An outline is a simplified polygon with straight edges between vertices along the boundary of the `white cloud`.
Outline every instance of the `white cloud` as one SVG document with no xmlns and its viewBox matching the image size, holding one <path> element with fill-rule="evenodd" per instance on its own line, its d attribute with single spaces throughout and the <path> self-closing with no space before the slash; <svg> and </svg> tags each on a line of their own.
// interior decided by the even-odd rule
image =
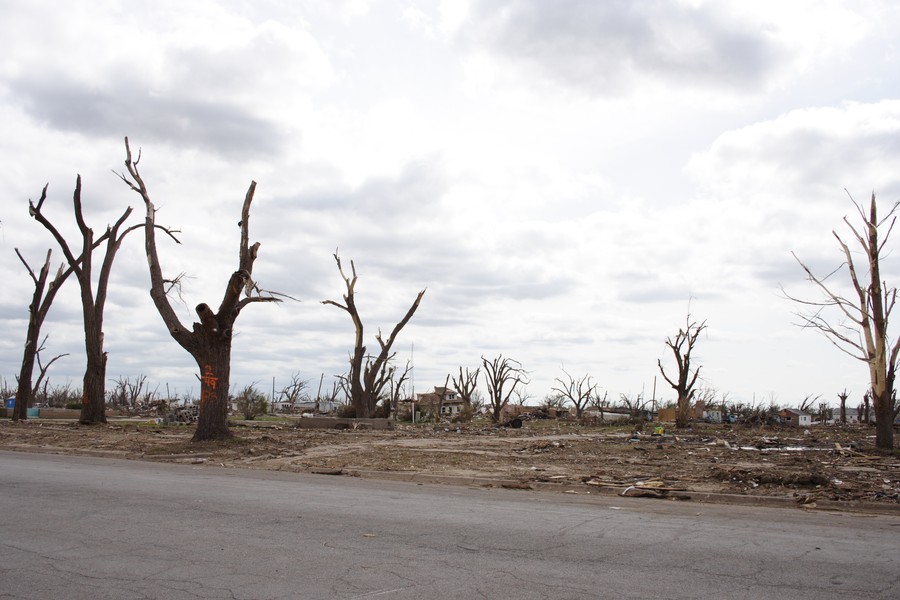
<svg viewBox="0 0 900 600">
<path fill-rule="evenodd" d="M 846 189 L 858 200 L 865 200 L 872 191 L 889 201 L 900 198 L 900 176 L 894 167 L 900 159 L 900 100 L 888 100 L 871 104 L 849 102 L 837 107 L 804 108 L 791 111 L 774 119 L 757 123 L 721 134 L 705 152 L 694 154 L 687 166 L 687 171 L 703 188 L 706 197 L 719 199 L 735 218 L 759 223 L 759 233 L 763 238 L 780 235 L 791 238 L 798 246 L 806 245 L 837 225 L 834 217 L 845 213 L 851 206 L 842 190 Z M 808 230 L 797 231 L 797 222 L 809 224 Z"/>
<path fill-rule="evenodd" d="M 656 2 L 548 3 L 537 0 L 474 1 L 456 31 L 461 42 L 472 55 L 468 63 L 469 77 L 481 84 L 516 85 L 551 93 L 558 84 L 596 96 L 651 94 L 685 95 L 687 100 L 709 104 L 757 95 L 784 83 L 801 71 L 858 42 L 878 15 L 860 13 L 839 3 L 806 2 L 802 3 L 690 2 Z"/>
</svg>

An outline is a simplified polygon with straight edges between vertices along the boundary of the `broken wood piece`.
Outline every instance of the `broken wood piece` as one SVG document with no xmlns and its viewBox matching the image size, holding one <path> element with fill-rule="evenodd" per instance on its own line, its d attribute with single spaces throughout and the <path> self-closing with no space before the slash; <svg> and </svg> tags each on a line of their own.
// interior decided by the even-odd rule
<svg viewBox="0 0 900 600">
<path fill-rule="evenodd" d="M 327 475 L 343 475 L 343 468 L 315 468 L 310 470 L 310 473 L 314 474 Z"/>
</svg>

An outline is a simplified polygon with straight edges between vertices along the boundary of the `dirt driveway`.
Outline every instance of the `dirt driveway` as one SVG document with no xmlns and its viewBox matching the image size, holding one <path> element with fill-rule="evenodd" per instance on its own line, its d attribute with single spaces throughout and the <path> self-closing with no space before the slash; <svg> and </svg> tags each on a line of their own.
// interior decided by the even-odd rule
<svg viewBox="0 0 900 600">
<path fill-rule="evenodd" d="M 689 499 L 692 494 L 706 493 L 783 498 L 810 507 L 827 500 L 900 507 L 900 455 L 874 453 L 874 429 L 864 427 L 795 429 L 700 425 L 693 429 L 656 436 L 619 427 L 586 427 L 557 421 L 530 421 L 521 429 L 494 428 L 487 424 L 399 426 L 392 431 L 298 429 L 284 423 L 237 423 L 233 428 L 236 438 L 227 442 L 191 444 L 192 428 L 125 421 L 90 427 L 50 420 L 32 420 L 23 424 L 0 420 L 0 448 L 9 450 L 102 455 L 124 458 L 213 465 L 223 468 L 245 468 L 371 476 L 429 475 L 508 487 L 554 489 L 576 493 L 603 491 L 657 497 Z"/>
</svg>

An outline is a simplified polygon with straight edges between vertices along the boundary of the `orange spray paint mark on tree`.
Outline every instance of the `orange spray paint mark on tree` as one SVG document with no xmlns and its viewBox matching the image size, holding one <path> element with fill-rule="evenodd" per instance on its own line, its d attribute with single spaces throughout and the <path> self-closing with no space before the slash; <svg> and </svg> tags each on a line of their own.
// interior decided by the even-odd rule
<svg viewBox="0 0 900 600">
<path fill-rule="evenodd" d="M 213 371 L 210 365 L 204 365 L 203 374 L 201 378 L 202 387 L 201 392 L 201 404 L 204 404 L 215 397 L 218 378 L 213 375 Z"/>
</svg>

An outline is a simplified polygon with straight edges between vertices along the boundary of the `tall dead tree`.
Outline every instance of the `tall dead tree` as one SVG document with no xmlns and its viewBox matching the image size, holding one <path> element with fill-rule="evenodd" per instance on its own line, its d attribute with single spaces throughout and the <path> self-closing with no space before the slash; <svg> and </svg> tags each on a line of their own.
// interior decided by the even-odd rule
<svg viewBox="0 0 900 600">
<path fill-rule="evenodd" d="M 672 351 L 676 361 L 677 375 L 673 380 L 666 373 L 659 358 L 658 367 L 663 377 L 677 393 L 676 418 L 676 427 L 681 428 L 687 427 L 689 421 L 691 404 L 694 394 L 694 389 L 701 367 L 697 366 L 692 372 L 691 368 L 692 353 L 695 348 L 700 333 L 706 329 L 706 321 L 699 323 L 692 320 L 689 313 L 686 319 L 686 327 L 678 332 L 675 337 L 668 337 L 665 342 Z"/>
<path fill-rule="evenodd" d="M 555 379 L 556 385 L 550 389 L 560 394 L 574 405 L 577 419 L 581 419 L 585 410 L 591 402 L 592 398 L 596 395 L 596 384 L 592 383 L 592 378 L 587 374 L 578 379 L 569 374 L 564 368 L 562 370 L 566 377 L 565 381 L 559 377 Z"/>
<path fill-rule="evenodd" d="M 103 320 L 108 283 L 114 259 L 126 235 L 144 225 L 135 225 L 119 231 L 133 209 L 129 206 L 112 226 L 108 226 L 105 233 L 95 241 L 93 230 L 84 222 L 81 195 L 81 178 L 78 174 L 73 198 L 75 218 L 81 237 L 81 254 L 76 257 L 63 236 L 41 211 L 46 197 L 46 185 L 37 204 L 29 201 L 29 214 L 50 232 L 60 247 L 68 264 L 79 284 L 85 335 L 86 367 L 83 382 L 83 399 L 80 420 L 82 424 L 105 423 L 105 391 L 107 354 L 104 350 Z M 96 294 L 93 288 L 93 251 L 102 243 L 106 244 L 105 254 L 96 280 Z"/>
<path fill-rule="evenodd" d="M 171 336 L 195 359 L 200 372 L 201 390 L 198 422 L 193 441 L 231 438 L 227 423 L 230 376 L 230 363 L 234 323 L 241 311 L 252 302 L 281 302 L 280 298 L 259 288 L 252 278 L 252 269 L 258 254 L 259 242 L 249 245 L 249 227 L 250 209 L 257 182 L 251 182 L 243 203 L 240 223 L 240 241 L 237 270 L 231 274 L 218 309 L 215 313 L 209 305 L 202 303 L 195 308 L 199 320 L 189 328 L 182 324 L 168 299 L 168 289 L 176 282 L 163 276 L 157 251 L 155 218 L 156 210 L 138 168 L 140 154 L 134 160 L 127 138 L 125 138 L 127 175 L 119 174 L 121 179 L 142 197 L 146 208 L 145 227 L 145 246 L 151 281 L 150 295 Z M 170 231 L 160 228 L 178 242 Z"/>
<path fill-rule="evenodd" d="M 797 316 L 801 319 L 800 326 L 820 332 L 837 348 L 868 366 L 870 387 L 876 421 L 876 447 L 885 450 L 893 449 L 894 387 L 900 341 L 900 336 L 891 340 L 888 330 L 889 319 L 898 297 L 897 287 L 889 287 L 881 277 L 881 259 L 895 222 L 899 203 L 895 203 L 883 218 L 878 217 L 876 198 L 873 191 L 868 212 L 848 194 L 861 220 L 861 227 L 853 225 L 847 216 L 843 220 L 866 262 L 858 265 L 848 243 L 835 231 L 831 231 L 839 245 L 844 261 L 839 270 L 846 265 L 851 285 L 851 297 L 844 296 L 828 280 L 833 273 L 823 276 L 815 275 L 807 265 L 794 255 L 810 282 L 817 288 L 821 296 L 821 300 L 803 300 L 784 294 L 802 307 Z"/>
<path fill-rule="evenodd" d="M 331 300 L 322 300 L 323 304 L 336 306 L 349 314 L 353 322 L 355 330 L 355 339 L 354 350 L 350 357 L 350 369 L 346 377 L 346 385 L 350 403 L 357 418 L 369 418 L 374 414 L 377 403 L 381 397 L 383 389 L 393 375 L 390 362 L 394 355 L 390 352 L 398 334 L 414 315 L 426 290 L 420 291 L 405 315 L 394 327 L 386 342 L 383 338 L 380 328 L 376 336 L 380 349 L 376 356 L 367 355 L 364 340 L 364 326 L 355 303 L 355 286 L 358 279 L 354 263 L 351 259 L 351 276 L 346 275 L 339 254 L 333 253 L 340 274 L 345 284 L 346 291 L 343 295 L 344 304 Z"/>
<path fill-rule="evenodd" d="M 517 385 L 528 385 L 527 373 L 518 361 L 503 357 L 502 354 L 490 361 L 482 356 L 481 358 L 487 384 L 492 421 L 495 423 L 499 422 L 503 409 L 508 405 Z"/>
<path fill-rule="evenodd" d="M 72 268 L 64 269 L 62 264 L 48 285 L 52 250 L 48 249 L 45 261 L 37 276 L 16 247 L 15 252 L 25 267 L 33 281 L 35 288 L 28 310 L 29 317 L 23 354 L 16 395 L 16 403 L 13 413 L 13 420 L 27 419 L 27 407 L 33 402 L 34 388 L 38 387 L 45 371 L 43 367 L 37 385 L 32 386 L 34 365 L 43 344 L 38 344 L 42 326 L 57 293 L 66 279 L 72 272 Z M 46 196 L 46 185 L 42 194 Z M 57 356 L 50 363 L 56 361 Z"/>
</svg>

